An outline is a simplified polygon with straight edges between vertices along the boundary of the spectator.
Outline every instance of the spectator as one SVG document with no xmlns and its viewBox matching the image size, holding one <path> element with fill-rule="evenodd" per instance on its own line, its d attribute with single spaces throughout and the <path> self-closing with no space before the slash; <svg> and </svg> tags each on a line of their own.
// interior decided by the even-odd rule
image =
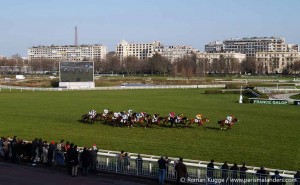
<svg viewBox="0 0 300 185">
<path fill-rule="evenodd" d="M 176 184 L 181 184 L 186 181 L 187 175 L 187 170 L 186 166 L 183 162 L 183 158 L 180 157 L 175 169 L 177 173 Z M 184 178 L 184 182 L 183 180 Z"/>
<path fill-rule="evenodd" d="M 276 170 L 274 173 L 275 173 L 272 177 L 271 175 L 271 179 L 269 185 L 283 185 L 286 183 L 283 181 L 283 177 L 279 175 L 279 171 Z"/>
<path fill-rule="evenodd" d="M 79 162 L 79 157 L 78 159 L 79 155 L 78 157 L 79 154 L 77 149 L 77 145 L 76 144 L 72 150 L 71 148 L 70 159 L 70 163 L 72 167 L 72 177 L 77 177 L 77 173 Z"/>
<path fill-rule="evenodd" d="M 89 152 L 86 148 L 85 146 L 82 153 L 81 154 L 81 158 L 80 156 L 82 164 L 82 168 L 83 176 L 86 176 L 88 172 L 88 168 L 90 165 L 91 161 Z"/>
<path fill-rule="evenodd" d="M 90 155 L 91 153 L 91 170 L 92 172 L 96 172 L 96 168 L 98 163 L 97 158 L 98 149 L 97 148 L 95 143 L 93 146 Z"/>
<path fill-rule="evenodd" d="M 65 145 L 65 150 L 63 151 L 67 152 L 70 147 L 70 142 L 68 140 Z"/>
<path fill-rule="evenodd" d="M 69 176 L 70 175 L 72 175 L 72 166 L 71 162 L 73 149 L 74 144 L 72 143 L 71 143 L 68 148 L 66 154 L 66 162 Z"/>
<path fill-rule="evenodd" d="M 9 154 L 10 150 L 9 152 L 10 145 L 10 143 L 8 139 L 8 138 L 5 138 L 3 144 L 4 158 L 4 160 L 8 160 L 9 158 Z"/>
<path fill-rule="evenodd" d="M 170 176 L 169 175 L 169 165 L 171 161 L 167 156 L 165 157 L 166 163 L 166 177 Z"/>
<path fill-rule="evenodd" d="M 124 159 L 124 163 L 125 171 L 128 172 L 129 171 L 130 161 L 129 162 L 130 156 L 129 158 L 128 153 L 125 153 Z"/>
<path fill-rule="evenodd" d="M 117 158 L 118 156 L 118 171 L 122 171 L 123 169 L 124 163 L 123 165 L 124 161 L 124 159 L 125 153 L 124 155 L 124 150 L 120 150 L 122 151 L 118 154 Z"/>
<path fill-rule="evenodd" d="M 211 162 L 207 165 L 207 177 L 209 178 L 213 178 L 214 176 L 214 161 L 212 158 Z"/>
<path fill-rule="evenodd" d="M 227 163 L 227 161 L 225 161 L 221 168 L 222 172 L 222 175 L 221 176 L 224 181 L 225 183 L 228 176 L 228 173 L 229 167 Z"/>
<path fill-rule="evenodd" d="M 4 156 L 3 143 L 3 137 L 1 137 L 0 140 L 0 160 L 1 162 L 3 158 L 4 160 Z"/>
<path fill-rule="evenodd" d="M 39 138 L 38 143 L 38 157 L 40 162 L 42 162 L 42 157 L 44 144 L 41 138 Z"/>
<path fill-rule="evenodd" d="M 37 165 L 35 164 L 36 160 L 37 153 L 38 147 L 38 138 L 34 138 L 36 139 L 33 141 L 32 140 L 32 144 L 31 157 L 32 155 L 31 160 L 31 165 L 33 166 Z"/>
<path fill-rule="evenodd" d="M 136 159 L 136 161 L 137 175 L 138 175 L 142 174 L 143 164 L 143 160 L 140 155 L 139 153 Z"/>
<path fill-rule="evenodd" d="M 53 159 L 55 150 L 56 149 L 54 141 L 53 141 L 49 144 L 48 149 L 47 162 L 47 166 L 52 166 Z"/>
<path fill-rule="evenodd" d="M 237 179 L 237 173 L 239 170 L 239 169 L 237 165 L 237 163 L 233 163 L 235 164 L 230 168 L 231 174 L 231 178 L 233 179 Z"/>
<path fill-rule="evenodd" d="M 294 175 L 295 182 L 294 185 L 300 185 L 300 171 L 296 171 L 298 172 Z"/>
<path fill-rule="evenodd" d="M 248 169 L 245 165 L 245 163 L 243 163 L 243 165 L 240 169 L 240 177 L 241 179 L 245 179 L 246 177 L 246 172 Z"/>
<path fill-rule="evenodd" d="M 47 159 L 48 155 L 48 151 L 49 145 L 47 142 L 48 141 L 43 141 L 43 146 L 42 161 L 43 163 L 47 164 L 48 160 L 48 157 Z"/>
<path fill-rule="evenodd" d="M 159 168 L 158 173 L 159 184 L 162 185 L 164 184 L 166 169 L 166 161 L 163 157 L 162 155 L 161 157 L 158 161 Z"/>
<path fill-rule="evenodd" d="M 14 136 L 13 140 L 10 142 L 11 156 L 11 160 L 14 164 L 16 162 L 17 158 L 17 150 L 16 152 L 17 148 L 17 136 Z"/>
<path fill-rule="evenodd" d="M 261 185 L 266 185 L 267 183 L 267 177 L 269 174 L 269 172 L 268 171 L 263 168 L 265 167 L 261 167 L 260 170 L 257 170 L 256 174 L 258 178 L 258 184 Z"/>
</svg>

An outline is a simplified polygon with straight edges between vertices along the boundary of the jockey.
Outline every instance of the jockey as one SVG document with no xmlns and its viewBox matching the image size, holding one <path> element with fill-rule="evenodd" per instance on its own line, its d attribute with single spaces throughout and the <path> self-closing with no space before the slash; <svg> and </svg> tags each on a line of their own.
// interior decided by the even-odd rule
<svg viewBox="0 0 300 185">
<path fill-rule="evenodd" d="M 152 122 L 157 122 L 158 118 L 158 114 L 153 114 L 153 117 Z"/>
<path fill-rule="evenodd" d="M 173 120 L 175 117 L 175 112 L 170 112 L 169 115 L 169 121 L 172 117 Z"/>
<path fill-rule="evenodd" d="M 95 117 L 96 113 L 96 111 L 95 110 L 91 110 L 91 112 L 90 110 L 88 114 L 93 118 Z"/>
<path fill-rule="evenodd" d="M 180 122 L 184 116 L 185 115 L 181 114 L 177 116 L 176 117 L 175 122 L 177 123 L 181 123 Z"/>
<path fill-rule="evenodd" d="M 128 115 L 125 113 L 122 114 L 122 118 L 121 122 L 124 122 L 128 120 Z"/>
<path fill-rule="evenodd" d="M 128 116 L 131 116 L 132 114 L 132 110 L 130 108 L 128 111 Z"/>
<path fill-rule="evenodd" d="M 121 117 L 121 113 L 119 112 L 115 112 L 113 115 L 113 119 L 115 119 L 119 117 L 120 115 Z"/>
<path fill-rule="evenodd" d="M 232 122 L 233 116 L 228 116 L 226 117 L 227 123 L 232 124 Z"/>
<path fill-rule="evenodd" d="M 197 114 L 195 117 L 196 122 L 199 122 L 202 118 L 203 115 L 201 114 Z"/>
<path fill-rule="evenodd" d="M 146 112 L 141 112 L 142 117 L 144 117 L 148 114 Z"/>
<path fill-rule="evenodd" d="M 106 116 L 108 114 L 109 110 L 110 109 L 104 109 L 103 114 L 101 115 Z"/>
</svg>

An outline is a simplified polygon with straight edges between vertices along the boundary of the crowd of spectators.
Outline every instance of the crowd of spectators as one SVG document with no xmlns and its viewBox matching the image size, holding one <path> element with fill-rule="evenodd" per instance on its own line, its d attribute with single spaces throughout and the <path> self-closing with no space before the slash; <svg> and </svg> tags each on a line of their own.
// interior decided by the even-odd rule
<svg viewBox="0 0 300 185">
<path fill-rule="evenodd" d="M 66 166 L 68 170 L 68 174 L 75 178 L 78 174 L 78 168 L 81 164 L 82 171 L 82 175 L 87 175 L 89 170 L 91 172 L 96 172 L 97 158 L 97 154 L 98 150 L 95 144 L 90 148 L 85 147 L 79 148 L 75 144 L 68 141 L 65 142 L 63 138 L 60 142 L 50 141 L 52 142 L 45 141 L 40 138 L 36 138 L 31 141 L 25 141 L 15 136 L 11 139 L 8 135 L 7 137 L 1 137 L 0 142 L 0 161 L 9 161 L 13 163 L 18 163 L 22 162 L 29 163 L 33 166 L 40 164 L 50 167 L 53 165 L 60 166 Z"/>
</svg>

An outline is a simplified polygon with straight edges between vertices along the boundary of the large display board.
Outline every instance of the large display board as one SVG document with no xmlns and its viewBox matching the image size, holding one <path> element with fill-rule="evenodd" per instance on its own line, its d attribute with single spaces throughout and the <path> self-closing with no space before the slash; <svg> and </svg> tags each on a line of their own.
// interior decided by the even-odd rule
<svg viewBox="0 0 300 185">
<path fill-rule="evenodd" d="M 93 82 L 94 80 L 94 63 L 89 61 L 86 61 L 82 62 L 60 62 L 60 68 L 59 66 L 60 73 L 59 71 L 60 77 L 60 82 Z"/>
</svg>

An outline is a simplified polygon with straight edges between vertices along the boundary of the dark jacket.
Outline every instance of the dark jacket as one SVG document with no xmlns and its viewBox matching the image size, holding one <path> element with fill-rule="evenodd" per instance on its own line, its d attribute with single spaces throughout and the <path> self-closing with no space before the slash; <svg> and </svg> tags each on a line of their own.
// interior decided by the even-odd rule
<svg viewBox="0 0 300 185">
<path fill-rule="evenodd" d="M 88 167 L 90 165 L 91 161 L 90 155 L 89 151 L 85 149 L 81 154 L 81 158 L 82 166 L 84 167 Z"/>
<path fill-rule="evenodd" d="M 176 164 L 175 169 L 177 173 L 177 178 L 186 177 L 187 175 L 187 170 L 186 165 L 182 162 L 180 161 Z"/>
</svg>

